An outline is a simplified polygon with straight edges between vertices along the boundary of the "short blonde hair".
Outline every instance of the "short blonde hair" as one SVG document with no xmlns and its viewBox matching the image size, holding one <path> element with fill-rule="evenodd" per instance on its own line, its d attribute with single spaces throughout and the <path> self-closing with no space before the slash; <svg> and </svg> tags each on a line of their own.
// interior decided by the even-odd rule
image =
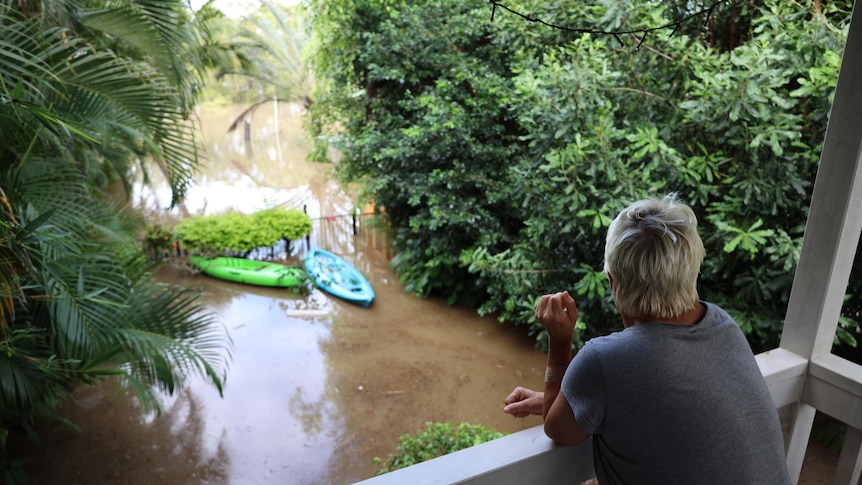
<svg viewBox="0 0 862 485">
<path fill-rule="evenodd" d="M 669 318 L 678 316 L 693 307 L 698 301 L 697 280 L 705 254 L 702 241 L 697 231 L 697 220 L 691 208 L 678 200 L 677 194 L 673 193 L 661 198 L 649 198 L 635 202 L 620 212 L 611 224 L 606 238 L 604 271 L 614 277 L 612 294 L 619 311 L 637 318 Z"/>
</svg>

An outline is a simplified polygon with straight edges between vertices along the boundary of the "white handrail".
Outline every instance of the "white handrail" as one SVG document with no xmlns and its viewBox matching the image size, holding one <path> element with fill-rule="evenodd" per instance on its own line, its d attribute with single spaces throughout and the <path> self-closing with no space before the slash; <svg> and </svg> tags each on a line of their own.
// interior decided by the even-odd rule
<svg viewBox="0 0 862 485">
<path fill-rule="evenodd" d="M 574 447 L 557 447 L 544 433 L 542 426 L 536 426 L 513 434 L 360 482 L 363 485 L 431 485 L 454 484 L 493 485 L 531 485 L 541 483 L 578 483 L 594 478 L 591 440 Z"/>
<path fill-rule="evenodd" d="M 595 477 L 592 458 L 592 440 L 575 447 L 557 447 L 544 433 L 542 426 L 537 426 L 498 439 L 360 482 L 361 485 L 431 485 L 454 484 L 489 485 L 530 485 L 538 483 L 582 483 Z M 778 409 L 802 398 L 804 385 L 809 366 L 806 359 L 785 349 L 778 348 L 755 356 Z M 862 398 L 858 404 L 862 408 Z"/>
</svg>

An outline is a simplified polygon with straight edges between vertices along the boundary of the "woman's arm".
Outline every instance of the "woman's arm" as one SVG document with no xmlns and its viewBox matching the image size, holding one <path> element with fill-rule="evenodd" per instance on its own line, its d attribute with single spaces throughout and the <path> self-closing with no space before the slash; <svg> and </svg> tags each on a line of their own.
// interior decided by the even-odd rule
<svg viewBox="0 0 862 485">
<path fill-rule="evenodd" d="M 563 445 L 575 445 L 590 437 L 578 423 L 566 398 L 560 393 L 563 376 L 572 358 L 571 351 L 574 327 L 578 319 L 578 311 L 575 300 L 565 291 L 551 295 L 543 296 L 536 308 L 536 317 L 547 331 L 549 335 L 549 348 L 545 379 L 543 406 L 544 429 L 546 434 L 557 443 Z"/>
<path fill-rule="evenodd" d="M 576 445 L 586 440 L 590 435 L 579 424 L 565 396 L 559 394 L 552 404 L 550 409 L 547 413 L 544 422 L 544 430 L 547 436 L 560 445 L 567 446 Z"/>
</svg>

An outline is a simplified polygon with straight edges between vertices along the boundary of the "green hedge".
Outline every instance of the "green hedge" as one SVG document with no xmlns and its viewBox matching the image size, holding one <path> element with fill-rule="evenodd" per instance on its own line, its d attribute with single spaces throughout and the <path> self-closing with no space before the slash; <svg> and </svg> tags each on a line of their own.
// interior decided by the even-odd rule
<svg viewBox="0 0 862 485">
<path fill-rule="evenodd" d="M 195 252 L 229 252 L 245 254 L 255 249 L 272 247 L 282 240 L 298 240 L 309 234 L 312 226 L 310 217 L 301 211 L 294 209 L 270 208 L 246 215 L 238 212 L 188 218 L 183 220 L 174 227 L 174 235 L 185 250 Z"/>
</svg>

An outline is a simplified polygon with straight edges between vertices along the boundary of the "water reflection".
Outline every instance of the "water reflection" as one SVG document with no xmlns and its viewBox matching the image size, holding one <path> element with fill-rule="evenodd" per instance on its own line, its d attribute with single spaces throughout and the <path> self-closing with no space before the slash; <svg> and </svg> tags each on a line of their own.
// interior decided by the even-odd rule
<svg viewBox="0 0 862 485">
<path fill-rule="evenodd" d="M 313 436 L 319 434 L 323 428 L 322 424 L 323 416 L 324 403 L 320 401 L 309 401 L 303 399 L 304 391 L 301 387 L 297 387 L 291 399 L 289 408 L 292 415 L 298 419 L 302 424 L 302 430 L 306 436 Z"/>
<path fill-rule="evenodd" d="M 324 316 L 314 324 L 307 320 L 286 316 L 284 309 L 298 299 L 271 296 L 268 291 L 238 292 L 219 307 L 218 312 L 222 320 L 228 324 L 236 349 L 222 400 L 213 390 L 198 383 L 193 384 L 196 393 L 203 396 L 208 405 L 207 421 L 213 429 L 201 439 L 224 434 L 224 444 L 233 460 L 229 475 L 232 483 L 255 482 L 272 479 L 277 483 L 318 483 L 317 478 L 325 475 L 331 440 L 321 432 L 329 426 L 327 416 L 332 412 L 325 396 L 326 363 L 316 344 L 329 336 L 329 322 Z M 297 478 L 306 475 L 302 481 Z"/>
<path fill-rule="evenodd" d="M 288 317 L 301 317 L 310 318 L 319 322 L 319 318 L 324 317 L 328 317 L 335 311 L 333 301 L 322 292 L 315 290 L 309 295 L 299 300 L 290 300 L 279 302 L 279 305 Z M 332 321 L 328 318 L 327 321 Z"/>
<path fill-rule="evenodd" d="M 228 131 L 230 125 L 243 111 L 245 107 L 235 106 L 198 108 L 198 114 L 201 120 L 201 139 L 204 145 L 203 154 L 207 159 L 202 165 L 194 186 L 177 211 L 182 214 L 220 213 L 231 209 L 246 213 L 272 206 L 283 206 L 297 208 L 307 207 L 312 218 L 326 215 L 350 213 L 352 209 L 351 200 L 336 183 L 327 176 L 332 166 L 325 164 L 309 163 L 305 160 L 311 144 L 302 130 L 302 119 L 297 113 L 295 104 L 279 103 L 258 109 L 253 115 L 248 140 L 243 129 Z M 133 197 L 139 206 L 165 211 L 170 200 L 170 192 L 156 172 L 153 176 L 157 189 L 136 185 Z M 272 116 L 277 105 L 279 117 Z M 330 205 L 326 207 L 321 206 L 321 201 Z"/>
<path fill-rule="evenodd" d="M 65 407 L 63 416 L 80 425 L 82 433 L 76 433 L 63 424 L 43 425 L 40 430 L 41 444 L 38 448 L 29 443 L 12 441 L 10 450 L 30 449 L 29 483 L 38 484 L 62 483 L 69 485 L 85 485 L 97 483 L 139 485 L 155 483 L 195 483 L 228 484 L 231 458 L 224 442 L 225 435 L 212 436 L 207 440 L 202 440 L 207 424 L 206 405 L 190 389 L 180 389 L 174 399 L 163 402 L 163 413 L 158 417 L 143 414 L 136 399 L 113 380 L 107 379 L 98 386 L 79 388 L 74 395 L 74 401 Z"/>
</svg>

